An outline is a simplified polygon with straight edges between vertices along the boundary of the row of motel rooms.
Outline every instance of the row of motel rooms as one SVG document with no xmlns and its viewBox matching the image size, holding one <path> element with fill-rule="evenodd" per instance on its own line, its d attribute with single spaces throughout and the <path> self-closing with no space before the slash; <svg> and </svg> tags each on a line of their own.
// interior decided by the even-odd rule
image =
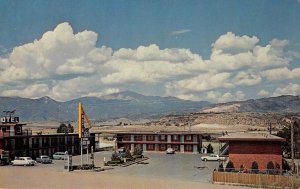
<svg viewBox="0 0 300 189">
<path fill-rule="evenodd" d="M 131 152 L 137 145 L 144 150 L 142 151 L 155 151 L 162 152 L 167 150 L 167 148 L 173 148 L 175 151 L 184 153 L 185 152 L 199 153 L 200 149 L 202 145 L 202 137 L 200 133 L 190 132 L 141 132 L 119 133 L 117 135 L 117 147 L 119 148 L 123 147 L 129 149 Z"/>
</svg>

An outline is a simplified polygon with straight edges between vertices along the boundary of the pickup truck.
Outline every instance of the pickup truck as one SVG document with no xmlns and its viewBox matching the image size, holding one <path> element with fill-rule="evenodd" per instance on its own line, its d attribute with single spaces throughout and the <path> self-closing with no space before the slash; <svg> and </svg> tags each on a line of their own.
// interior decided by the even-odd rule
<svg viewBox="0 0 300 189">
<path fill-rule="evenodd" d="M 225 159 L 225 157 L 221 157 L 217 154 L 211 154 L 208 156 L 202 156 L 201 159 L 203 161 L 224 161 Z"/>
<path fill-rule="evenodd" d="M 42 155 L 38 157 L 37 156 L 36 160 L 38 163 L 47 164 L 47 163 L 51 164 L 52 162 L 52 161 L 49 156 L 43 155 Z"/>
</svg>

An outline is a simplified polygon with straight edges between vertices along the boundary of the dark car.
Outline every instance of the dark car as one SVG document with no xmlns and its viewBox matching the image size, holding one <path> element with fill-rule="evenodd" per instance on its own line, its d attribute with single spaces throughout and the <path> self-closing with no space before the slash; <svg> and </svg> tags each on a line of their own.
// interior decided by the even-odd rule
<svg viewBox="0 0 300 189">
<path fill-rule="evenodd" d="M 52 163 L 52 161 L 49 156 L 43 155 L 42 155 L 38 157 L 37 156 L 36 161 L 39 163 L 45 164 Z"/>
</svg>

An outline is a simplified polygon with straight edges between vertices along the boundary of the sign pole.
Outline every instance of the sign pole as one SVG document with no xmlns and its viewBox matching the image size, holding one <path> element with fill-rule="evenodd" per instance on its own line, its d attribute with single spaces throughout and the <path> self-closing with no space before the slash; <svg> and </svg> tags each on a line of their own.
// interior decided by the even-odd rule
<svg viewBox="0 0 300 189">
<path fill-rule="evenodd" d="M 83 139 L 81 137 L 81 169 L 83 166 Z"/>
<path fill-rule="evenodd" d="M 89 158 L 88 153 L 89 155 L 89 149 L 87 144 L 87 165 L 89 162 Z"/>
</svg>

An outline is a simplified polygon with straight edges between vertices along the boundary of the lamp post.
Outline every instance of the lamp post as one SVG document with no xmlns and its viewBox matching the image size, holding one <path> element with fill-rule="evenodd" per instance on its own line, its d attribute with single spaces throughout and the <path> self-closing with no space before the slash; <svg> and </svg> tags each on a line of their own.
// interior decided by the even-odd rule
<svg viewBox="0 0 300 189">
<path fill-rule="evenodd" d="M 293 173 L 295 168 L 294 163 L 294 124 L 293 117 L 289 118 L 291 119 L 285 118 L 284 120 L 285 122 L 290 123 L 291 131 L 291 150 L 292 166 L 292 171 Z"/>
<path fill-rule="evenodd" d="M 295 169 L 294 164 L 294 146 L 295 148 L 294 143 L 294 123 L 292 119 L 291 121 L 291 151 L 292 155 L 291 153 L 292 163 L 292 171 L 294 172 Z"/>
</svg>

